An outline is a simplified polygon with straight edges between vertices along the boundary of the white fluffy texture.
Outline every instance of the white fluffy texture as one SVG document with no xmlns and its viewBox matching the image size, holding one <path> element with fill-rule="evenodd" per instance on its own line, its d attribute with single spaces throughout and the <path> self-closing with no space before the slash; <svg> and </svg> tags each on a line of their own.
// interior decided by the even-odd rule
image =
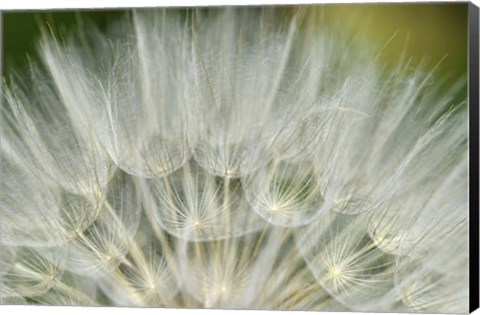
<svg viewBox="0 0 480 315">
<path fill-rule="evenodd" d="M 467 135 L 465 103 L 454 104 L 451 100 L 458 87 L 441 92 L 431 76 L 404 64 L 385 72 L 377 62 L 376 53 L 357 41 L 347 40 L 322 24 L 319 16 L 300 8 L 290 15 L 276 9 L 229 8 L 204 10 L 135 12 L 105 34 L 89 26 L 64 43 L 45 33 L 40 48 L 43 65 L 32 67 L 30 81 L 17 80 L 3 87 L 1 146 L 1 211 L 0 256 L 1 304 L 32 303 L 48 304 L 313 310 L 401 311 L 463 313 L 468 311 L 468 228 Z"/>
<path fill-rule="evenodd" d="M 268 166 L 259 170 L 254 175 L 246 177 L 243 183 L 246 195 L 253 210 L 269 222 L 281 226 L 289 226 L 291 227 L 304 225 L 314 220 L 319 213 L 323 203 L 322 189 L 316 177 L 314 166 L 310 162 L 291 163 L 280 161 L 274 161 Z"/>
<path fill-rule="evenodd" d="M 384 253 L 374 245 L 371 239 L 367 236 L 364 217 L 337 214 L 333 211 L 324 215 L 316 222 L 301 230 L 296 231 L 296 244 L 312 272 L 321 285 L 340 302 L 351 307 L 356 310 L 368 311 L 375 305 L 377 311 L 385 311 L 383 300 L 388 297 L 388 291 L 393 289 L 393 273 L 395 265 L 395 257 Z"/>
<path fill-rule="evenodd" d="M 193 162 L 187 164 L 180 170 L 167 177 L 145 181 L 144 191 L 147 198 L 152 200 L 151 208 L 157 221 L 166 231 L 180 238 L 193 241 L 202 241 L 226 238 L 233 236 L 238 236 L 259 230 L 267 224 L 252 212 L 246 199 L 240 181 L 236 179 L 216 177 L 210 174 Z"/>
</svg>

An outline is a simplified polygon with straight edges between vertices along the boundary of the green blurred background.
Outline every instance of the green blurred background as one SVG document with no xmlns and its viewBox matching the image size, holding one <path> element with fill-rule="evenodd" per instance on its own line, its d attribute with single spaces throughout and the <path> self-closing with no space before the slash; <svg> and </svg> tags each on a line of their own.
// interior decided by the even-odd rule
<svg viewBox="0 0 480 315">
<path fill-rule="evenodd" d="M 431 69 L 445 56 L 438 69 L 439 75 L 448 75 L 452 78 L 467 74 L 468 30 L 468 3 L 426 4 L 413 4 L 333 5 L 326 10 L 325 16 L 334 23 L 342 25 L 348 32 L 359 32 L 375 45 L 381 48 L 392 36 L 396 35 L 386 46 L 382 56 L 384 62 L 394 63 L 400 59 L 403 52 L 406 58 L 411 58 L 413 64 L 418 64 L 422 59 Z"/>
<path fill-rule="evenodd" d="M 312 11 L 317 10 L 321 11 L 326 23 L 336 26 L 353 35 L 360 33 L 375 46 L 381 47 L 395 34 L 395 38 L 387 45 L 381 57 L 386 64 L 396 64 L 403 52 L 407 58 L 411 58 L 414 64 L 419 63 L 422 59 L 426 61 L 427 67 L 433 68 L 446 54 L 447 56 L 438 68 L 437 75 L 449 78 L 452 82 L 461 76 L 467 74 L 467 3 L 438 3 L 434 4 L 420 3 L 418 4 L 341 4 L 319 5 L 312 7 Z M 28 67 L 27 54 L 33 60 L 37 59 L 35 51 L 40 32 L 40 25 L 48 25 L 63 34 L 67 34 L 77 26 L 79 17 L 85 18 L 95 24 L 101 29 L 105 29 L 107 25 L 122 15 L 123 10 L 94 11 L 90 10 L 73 12 L 60 11 L 44 12 L 3 12 L 3 64 L 4 76 L 8 77 L 13 69 L 20 74 L 24 73 Z"/>
</svg>

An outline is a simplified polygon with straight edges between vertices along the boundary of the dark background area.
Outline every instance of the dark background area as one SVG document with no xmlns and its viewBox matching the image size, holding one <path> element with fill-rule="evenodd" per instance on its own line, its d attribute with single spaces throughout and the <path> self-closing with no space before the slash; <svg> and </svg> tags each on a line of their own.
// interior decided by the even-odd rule
<svg viewBox="0 0 480 315">
<path fill-rule="evenodd" d="M 438 67 L 436 75 L 452 82 L 467 74 L 467 25 L 468 3 L 439 3 L 427 4 L 419 4 L 341 4 L 317 5 L 312 7 L 312 12 L 320 10 L 324 18 L 324 22 L 354 35 L 358 33 L 377 47 L 383 47 L 392 36 L 397 34 L 385 47 L 380 60 L 386 64 L 395 64 L 403 54 L 412 60 L 413 65 L 423 62 L 430 70 L 445 57 Z M 28 67 L 28 58 L 37 61 L 36 50 L 42 27 L 51 28 L 61 36 L 66 36 L 77 28 L 80 17 L 86 23 L 94 23 L 101 30 L 105 30 L 107 26 L 124 14 L 125 9 L 109 10 L 58 11 L 42 12 L 38 11 L 20 12 L 3 12 L 3 52 L 2 57 L 4 78 L 15 72 L 21 75 L 25 74 Z M 462 93 L 466 94 L 466 89 Z"/>
</svg>

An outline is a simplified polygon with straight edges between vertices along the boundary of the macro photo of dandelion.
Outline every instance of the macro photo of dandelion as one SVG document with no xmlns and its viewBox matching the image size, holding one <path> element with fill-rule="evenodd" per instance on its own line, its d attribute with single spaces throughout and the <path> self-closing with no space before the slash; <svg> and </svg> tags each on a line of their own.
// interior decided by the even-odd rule
<svg viewBox="0 0 480 315">
<path fill-rule="evenodd" d="M 102 26 L 89 22 L 85 12 L 75 14 L 78 27 L 65 33 L 51 22 L 42 24 L 35 48 L 39 58 L 30 58 L 24 72 L 13 70 L 3 77 L 1 97 L 0 194 L 0 304 L 21 304 L 187 308 L 438 313 L 469 313 L 469 149 L 467 68 L 448 73 L 449 57 L 434 58 L 430 63 L 414 60 L 400 53 L 397 61 L 388 63 L 384 58 L 396 40 L 394 34 L 379 47 L 366 40 L 360 29 L 353 36 L 327 21 L 337 18 L 321 6 L 238 7 L 133 9 L 116 12 L 115 18 Z"/>
</svg>

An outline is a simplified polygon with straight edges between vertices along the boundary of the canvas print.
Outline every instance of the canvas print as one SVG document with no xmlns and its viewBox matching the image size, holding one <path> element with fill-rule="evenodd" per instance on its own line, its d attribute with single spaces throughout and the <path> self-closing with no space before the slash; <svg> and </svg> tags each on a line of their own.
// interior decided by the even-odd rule
<svg viewBox="0 0 480 315">
<path fill-rule="evenodd" d="M 22 304 L 138 307 L 437 313 L 467 313 L 469 309 L 469 220 L 467 58 L 467 3 L 410 5 L 315 5 L 175 8 L 138 8 L 129 10 L 57 12 L 3 12 L 4 66 L 1 99 L 1 248 L 0 289 L 1 305 Z"/>
</svg>

